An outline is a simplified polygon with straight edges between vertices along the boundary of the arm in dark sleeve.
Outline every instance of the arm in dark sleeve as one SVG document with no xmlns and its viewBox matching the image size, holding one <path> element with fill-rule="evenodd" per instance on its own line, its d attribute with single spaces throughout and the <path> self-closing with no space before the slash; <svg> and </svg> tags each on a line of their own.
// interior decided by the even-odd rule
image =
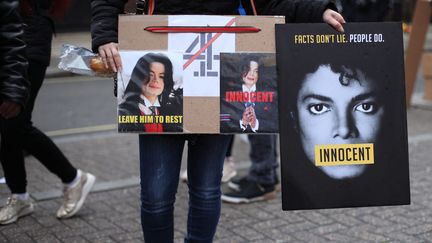
<svg viewBox="0 0 432 243">
<path fill-rule="evenodd" d="M 329 8 L 335 10 L 337 10 L 333 3 L 329 0 L 254 0 L 258 16 L 259 15 L 281 15 L 285 16 L 286 22 L 296 23 L 313 22 L 323 22 L 323 14 L 325 10 Z M 249 0 L 242 0 L 244 7 L 248 14 L 253 14 L 251 5 Z"/>
<path fill-rule="evenodd" d="M 91 0 L 91 12 L 92 16 L 91 21 L 92 48 L 94 52 L 97 52 L 99 46 L 111 42 L 118 43 L 118 15 L 123 12 L 124 6 L 127 0 Z"/>
<path fill-rule="evenodd" d="M 23 24 L 18 11 L 18 0 L 1 0 L 0 3 L 0 81 L 0 99 L 15 102 L 21 104 L 24 108 L 28 95 L 28 91 L 29 83 L 26 77 L 28 63 L 25 57 L 25 44 L 22 39 L 23 35 Z"/>
</svg>

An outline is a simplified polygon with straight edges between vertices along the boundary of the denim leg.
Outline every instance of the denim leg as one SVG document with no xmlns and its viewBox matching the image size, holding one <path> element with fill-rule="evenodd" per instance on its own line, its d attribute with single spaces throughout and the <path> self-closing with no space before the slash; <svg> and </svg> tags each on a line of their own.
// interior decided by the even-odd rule
<svg viewBox="0 0 432 243">
<path fill-rule="evenodd" d="M 250 157 L 252 164 L 249 171 L 248 178 L 249 180 L 254 181 L 260 184 L 271 185 L 276 184 L 276 180 L 277 176 L 276 169 L 278 168 L 276 143 L 277 139 L 277 135 L 248 135 L 251 147 L 250 152 Z"/>
<path fill-rule="evenodd" d="M 175 197 L 178 185 L 182 154 L 185 140 L 185 136 L 179 135 L 139 135 L 141 186 L 141 221 L 145 242 L 150 243 L 154 242 L 157 243 L 173 243 L 173 236 L 174 226 L 173 217 Z"/>
<path fill-rule="evenodd" d="M 217 226 L 219 219 L 221 207 L 221 183 L 223 164 L 227 149 L 232 136 L 220 135 L 199 135 L 189 140 L 188 147 L 188 175 L 189 197 L 189 207 L 187 233 L 185 242 L 212 242 Z"/>
</svg>

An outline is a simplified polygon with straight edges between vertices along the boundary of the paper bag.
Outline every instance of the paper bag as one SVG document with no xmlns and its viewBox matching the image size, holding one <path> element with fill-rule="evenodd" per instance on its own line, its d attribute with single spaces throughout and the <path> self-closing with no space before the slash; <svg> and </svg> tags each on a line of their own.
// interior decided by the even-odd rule
<svg viewBox="0 0 432 243">
<path fill-rule="evenodd" d="M 216 134 L 221 133 L 220 68 L 221 53 L 275 53 L 275 37 L 274 29 L 276 23 L 284 23 L 284 17 L 262 16 L 196 16 L 178 15 L 174 16 L 160 15 L 127 15 L 119 17 L 119 46 L 123 63 L 123 72 L 119 74 L 118 96 L 119 110 L 119 132 L 158 133 L 199 133 Z M 134 84 L 132 76 L 144 76 L 145 70 L 138 70 L 138 63 L 148 63 L 150 59 L 157 59 L 161 56 L 169 57 L 173 68 L 162 70 L 170 72 L 163 75 L 173 75 L 173 82 L 169 81 L 168 86 L 172 88 L 171 92 L 161 93 L 156 103 L 144 98 L 142 94 L 137 94 L 133 98 L 128 92 L 130 86 L 136 86 L 134 90 L 149 92 L 143 89 L 153 90 L 157 94 L 162 87 L 141 86 L 142 80 Z M 249 27 L 260 30 L 258 32 L 246 33 L 209 32 L 195 33 L 192 29 L 200 26 L 209 28 L 216 27 Z M 190 27 L 192 32 L 182 33 L 155 33 L 143 29 L 151 27 L 164 28 L 174 26 Z M 164 108 L 166 102 L 172 107 Z M 136 102 L 137 98 L 141 104 L 137 107 Z M 238 133 L 233 130 L 224 133 Z M 271 119 L 278 120 L 277 114 Z"/>
</svg>

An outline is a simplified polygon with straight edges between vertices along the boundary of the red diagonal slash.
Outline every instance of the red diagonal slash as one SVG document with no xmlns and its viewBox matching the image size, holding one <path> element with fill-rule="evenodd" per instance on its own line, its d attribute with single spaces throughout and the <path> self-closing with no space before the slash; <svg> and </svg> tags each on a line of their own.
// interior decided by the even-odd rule
<svg viewBox="0 0 432 243">
<path fill-rule="evenodd" d="M 194 26 L 149 26 L 144 28 L 144 30 L 154 33 L 255 33 L 261 31 L 261 29 L 251 26 L 227 26 L 229 27 L 211 26 L 202 27 Z"/>
<path fill-rule="evenodd" d="M 185 70 L 197 57 L 213 43 L 218 37 L 224 33 L 218 33 L 207 42 L 204 46 L 197 51 L 197 53 L 192 56 L 183 66 L 183 70 Z M 235 21 L 235 18 L 231 19 L 226 25 L 227 27 L 232 25 Z"/>
</svg>

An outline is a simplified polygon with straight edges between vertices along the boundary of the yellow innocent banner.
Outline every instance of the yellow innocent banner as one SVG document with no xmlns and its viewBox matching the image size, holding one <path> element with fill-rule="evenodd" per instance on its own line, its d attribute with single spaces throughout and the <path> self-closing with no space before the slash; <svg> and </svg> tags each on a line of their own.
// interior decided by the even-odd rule
<svg viewBox="0 0 432 243">
<path fill-rule="evenodd" d="M 374 147 L 372 143 L 368 144 L 349 144 L 327 145 L 315 145 L 315 162 L 316 166 L 324 166 L 347 165 L 370 164 L 374 164 Z"/>
</svg>

